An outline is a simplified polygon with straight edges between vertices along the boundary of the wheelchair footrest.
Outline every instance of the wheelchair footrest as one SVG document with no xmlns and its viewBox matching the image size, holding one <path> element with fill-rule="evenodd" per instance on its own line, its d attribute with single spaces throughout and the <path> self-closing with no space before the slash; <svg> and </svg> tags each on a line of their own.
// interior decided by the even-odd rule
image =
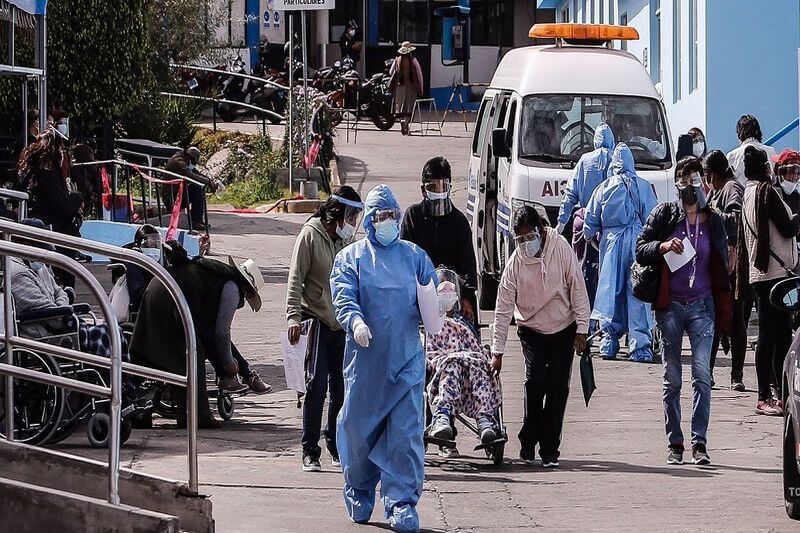
<svg viewBox="0 0 800 533">
<path fill-rule="evenodd" d="M 497 445 L 506 443 L 508 440 L 507 436 L 502 436 L 487 444 L 480 444 L 474 447 L 474 451 L 478 451 L 487 449 L 492 448 Z"/>
</svg>

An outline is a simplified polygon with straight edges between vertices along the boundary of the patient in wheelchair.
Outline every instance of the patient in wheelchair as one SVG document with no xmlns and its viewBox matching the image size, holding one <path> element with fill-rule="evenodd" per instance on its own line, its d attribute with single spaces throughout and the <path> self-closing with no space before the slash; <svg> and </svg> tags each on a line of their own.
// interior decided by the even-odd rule
<svg viewBox="0 0 800 533">
<path fill-rule="evenodd" d="M 482 443 L 489 443 L 497 439 L 494 414 L 502 400 L 499 385 L 489 366 L 490 356 L 488 349 L 481 346 L 480 339 L 460 313 L 458 306 L 460 301 L 458 279 L 452 271 L 438 269 L 440 282 L 437 288 L 441 304 L 446 311 L 445 324 L 437 335 L 428 335 L 426 341 L 426 353 L 430 378 L 427 388 L 433 419 L 429 429 L 429 436 L 449 440 L 455 435 L 451 420 L 459 413 L 476 419 L 477 425 Z"/>
<path fill-rule="evenodd" d="M 19 334 L 25 337 L 44 340 L 51 338 L 63 337 L 70 333 L 78 333 L 79 349 L 84 352 L 106 357 L 111 356 L 111 343 L 108 327 L 104 324 L 92 324 L 79 317 L 69 309 L 71 303 L 67 292 L 57 283 L 50 267 L 42 262 L 12 257 L 10 270 L 11 288 L 18 324 Z M 25 219 L 22 223 L 42 229 L 46 227 L 37 219 Z M 22 243 L 53 251 L 52 245 L 20 240 Z M 123 359 L 127 360 L 127 343 L 123 337 Z M 56 313 L 57 309 L 63 309 L 63 313 Z M 53 313 L 46 313 L 50 309 Z M 34 316 L 34 319 L 25 318 Z"/>
</svg>

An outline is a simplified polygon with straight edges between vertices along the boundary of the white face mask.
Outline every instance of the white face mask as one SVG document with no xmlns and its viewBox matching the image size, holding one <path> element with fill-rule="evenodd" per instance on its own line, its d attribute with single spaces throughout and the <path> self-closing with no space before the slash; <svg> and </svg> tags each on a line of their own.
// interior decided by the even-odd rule
<svg viewBox="0 0 800 533">
<path fill-rule="evenodd" d="M 537 236 L 535 239 L 525 242 L 518 247 L 522 256 L 527 258 L 532 259 L 536 258 L 539 253 L 541 249 L 541 236 Z"/>
<path fill-rule="evenodd" d="M 346 242 L 349 242 L 355 236 L 356 232 L 356 227 L 346 222 L 345 222 L 343 226 L 336 226 L 336 233 L 339 238 Z"/>
<path fill-rule="evenodd" d="M 44 263 L 37 261 L 32 261 L 30 264 L 31 269 L 36 272 L 37 272 L 43 268 L 44 268 Z"/>
<path fill-rule="evenodd" d="M 449 198 L 451 193 L 447 192 L 443 192 L 439 193 L 427 191 L 427 196 L 428 200 L 434 201 L 439 200 L 444 200 Z"/>
<path fill-rule="evenodd" d="M 797 182 L 782 181 L 781 186 L 784 191 L 786 195 L 790 195 L 796 191 L 797 189 Z"/>
<path fill-rule="evenodd" d="M 693 143 L 693 155 L 698 158 L 702 158 L 705 152 L 705 142 L 703 141 L 697 141 Z"/>
<path fill-rule="evenodd" d="M 161 258 L 161 248 L 142 248 L 142 252 L 143 254 L 157 262 L 159 262 Z"/>
</svg>

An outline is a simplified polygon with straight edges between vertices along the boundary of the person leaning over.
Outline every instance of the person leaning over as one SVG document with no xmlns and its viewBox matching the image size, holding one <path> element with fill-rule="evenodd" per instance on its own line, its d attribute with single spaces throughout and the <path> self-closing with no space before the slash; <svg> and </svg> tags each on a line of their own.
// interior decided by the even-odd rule
<svg viewBox="0 0 800 533">
<path fill-rule="evenodd" d="M 567 241 L 552 228 L 545 226 L 538 212 L 532 206 L 524 206 L 514 215 L 514 229 L 516 248 L 509 259 L 499 284 L 492 334 L 492 367 L 497 373 L 501 370 L 509 326 L 513 315 L 516 320 L 526 366 L 524 421 L 519 436 L 521 444 L 520 459 L 527 463 L 534 463 L 535 447 L 539 444 L 539 455 L 545 468 L 558 467 L 562 426 L 568 395 L 573 351 L 582 352 L 586 347 L 590 313 L 589 301 L 583 276 L 576 257 Z"/>
</svg>

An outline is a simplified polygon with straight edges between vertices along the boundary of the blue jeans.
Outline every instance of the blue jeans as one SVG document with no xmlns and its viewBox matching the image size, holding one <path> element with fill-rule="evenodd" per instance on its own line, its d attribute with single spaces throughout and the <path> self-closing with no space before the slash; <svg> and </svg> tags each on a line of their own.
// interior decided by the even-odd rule
<svg viewBox="0 0 800 533">
<path fill-rule="evenodd" d="M 680 397 L 682 382 L 682 370 L 681 363 L 682 341 L 684 332 L 688 335 L 691 347 L 691 366 L 693 393 L 693 407 L 691 431 L 692 444 L 705 444 L 710 414 L 711 386 L 710 358 L 715 326 L 715 309 L 712 297 L 685 304 L 672 301 L 666 310 L 655 312 L 656 320 L 663 337 L 663 362 L 664 370 L 663 393 L 666 433 L 670 445 L 682 447 L 684 440 L 681 425 Z"/>
</svg>

